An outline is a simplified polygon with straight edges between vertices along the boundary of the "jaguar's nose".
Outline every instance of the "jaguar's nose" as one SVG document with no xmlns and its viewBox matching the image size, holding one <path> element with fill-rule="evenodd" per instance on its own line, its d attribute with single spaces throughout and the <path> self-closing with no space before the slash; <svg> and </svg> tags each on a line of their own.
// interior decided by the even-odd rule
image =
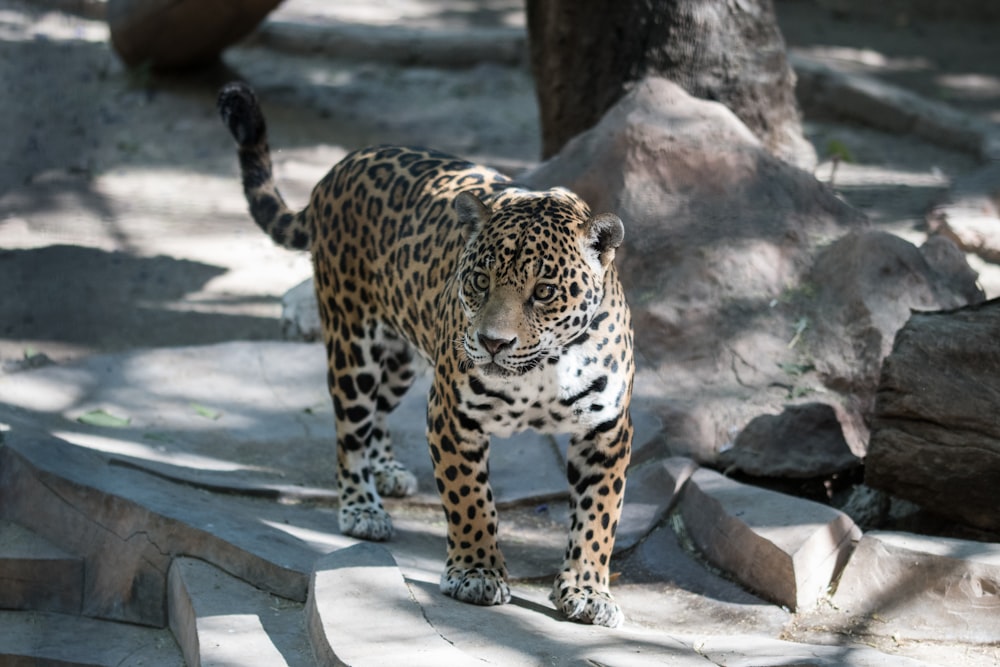
<svg viewBox="0 0 1000 667">
<path fill-rule="evenodd" d="M 503 350 L 512 347 L 516 340 L 516 337 L 504 339 L 505 338 L 495 338 L 478 332 L 477 336 L 480 343 L 493 357 Z"/>
</svg>

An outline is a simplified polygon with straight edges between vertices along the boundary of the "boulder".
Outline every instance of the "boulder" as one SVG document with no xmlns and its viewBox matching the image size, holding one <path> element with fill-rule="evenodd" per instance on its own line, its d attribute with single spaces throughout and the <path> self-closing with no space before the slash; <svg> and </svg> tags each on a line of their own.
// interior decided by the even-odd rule
<svg viewBox="0 0 1000 667">
<path fill-rule="evenodd" d="M 889 234 L 866 231 L 866 219 L 809 174 L 772 157 L 732 113 L 717 103 L 692 98 L 670 81 L 652 78 L 639 82 L 595 127 L 571 140 L 559 154 L 520 178 L 532 187 L 566 186 L 580 194 L 597 211 L 616 211 L 625 221 L 627 235 L 616 259 L 634 316 L 637 357 L 636 400 L 659 414 L 668 451 L 637 448 L 639 461 L 666 455 L 690 456 L 701 463 L 731 465 L 759 473 L 801 478 L 855 466 L 865 454 L 871 410 L 881 361 L 912 308 L 935 309 L 953 307 L 983 298 L 960 252 L 936 242 L 924 250 Z"/>
<path fill-rule="evenodd" d="M 724 105 L 691 97 L 678 86 L 661 78 L 643 79 L 605 115 L 597 126 L 572 139 L 559 154 L 520 178 L 533 187 L 566 186 L 578 193 L 597 211 L 615 211 L 626 221 L 626 237 L 617 262 L 633 310 L 638 358 L 637 399 L 655 395 L 673 453 L 710 463 L 752 419 L 762 414 L 778 414 L 799 394 L 796 383 L 808 388 L 812 378 L 790 378 L 786 370 L 801 362 L 794 344 L 797 315 L 790 302 L 819 242 L 865 225 L 865 219 L 807 173 L 771 156 L 751 133 Z"/>
<path fill-rule="evenodd" d="M 883 367 L 874 410 L 872 435 L 866 465 L 866 482 L 942 515 L 985 530 L 1000 531 L 1000 425 L 996 415 L 1000 402 L 1000 348 L 996 345 L 1000 326 L 1000 300 L 995 300 L 950 312 L 914 314 L 898 334 L 892 352 Z"/>
<path fill-rule="evenodd" d="M 805 280 L 811 295 L 804 307 L 809 323 L 805 337 L 806 347 L 825 387 L 839 392 L 851 412 L 864 418 L 853 422 L 845 434 L 854 452 L 863 456 L 868 438 L 866 422 L 871 414 L 882 361 L 890 353 L 896 332 L 907 322 L 913 310 L 936 310 L 953 308 L 984 298 L 975 283 L 975 275 L 963 260 L 956 266 L 945 261 L 945 253 L 933 243 L 925 251 L 894 235 L 876 230 L 849 233 L 820 251 Z"/>
<path fill-rule="evenodd" d="M 242 0 L 235 2 L 219 0 L 108 0 L 107 16 L 113 47 L 128 66 L 150 65 L 157 68 L 184 68 L 210 63 L 227 47 L 249 34 L 281 0 Z"/>
<path fill-rule="evenodd" d="M 47 611 L 65 614 L 78 614 L 82 606 L 83 560 L 69 553 L 21 525 L 0 519 L 0 609 Z"/>
<path fill-rule="evenodd" d="M 835 410 L 829 405 L 821 403 L 808 403 L 790 406 L 779 415 L 762 415 L 752 420 L 738 435 L 732 448 L 721 453 L 719 463 L 728 470 L 733 469 L 754 477 L 773 477 L 798 478 L 826 477 L 861 465 L 861 459 L 852 452 L 845 439 Z"/>
</svg>

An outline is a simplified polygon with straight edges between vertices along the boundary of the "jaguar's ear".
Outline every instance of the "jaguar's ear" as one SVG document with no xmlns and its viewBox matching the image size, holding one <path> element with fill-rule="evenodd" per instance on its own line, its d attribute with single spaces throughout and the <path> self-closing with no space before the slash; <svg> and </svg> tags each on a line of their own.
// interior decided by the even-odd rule
<svg viewBox="0 0 1000 667">
<path fill-rule="evenodd" d="M 460 226 L 469 234 L 473 234 L 479 231 L 490 218 L 490 210 L 480 199 L 470 192 L 466 191 L 458 194 L 453 201 L 453 205 L 458 214 Z"/>
<path fill-rule="evenodd" d="M 591 217 L 583 226 L 588 248 L 595 252 L 602 266 L 606 268 L 613 260 L 615 256 L 615 250 L 622 244 L 624 237 L 624 226 L 622 220 L 616 215 L 609 213 L 604 213 Z"/>
</svg>

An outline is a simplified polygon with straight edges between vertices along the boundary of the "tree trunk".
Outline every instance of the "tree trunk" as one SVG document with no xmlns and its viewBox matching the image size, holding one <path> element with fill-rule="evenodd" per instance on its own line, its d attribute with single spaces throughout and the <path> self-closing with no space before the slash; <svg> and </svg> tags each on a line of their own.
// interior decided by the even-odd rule
<svg viewBox="0 0 1000 667">
<path fill-rule="evenodd" d="M 1000 531 L 1000 345 L 1000 300 L 995 300 L 949 312 L 915 313 L 897 335 L 892 353 L 885 361 L 876 397 L 870 442 L 866 460 L 866 483 L 914 502 L 939 514 L 985 530 Z"/>
<path fill-rule="evenodd" d="M 532 65 L 540 108 L 544 157 L 554 156 L 569 139 L 594 125 L 633 83 L 650 74 L 665 77 L 684 87 L 691 95 L 725 104 L 751 129 L 771 152 L 794 162 L 794 156 L 810 152 L 802 136 L 798 110 L 794 96 L 794 76 L 786 60 L 784 42 L 776 22 L 772 0 L 527 0 L 527 15 Z"/>
</svg>

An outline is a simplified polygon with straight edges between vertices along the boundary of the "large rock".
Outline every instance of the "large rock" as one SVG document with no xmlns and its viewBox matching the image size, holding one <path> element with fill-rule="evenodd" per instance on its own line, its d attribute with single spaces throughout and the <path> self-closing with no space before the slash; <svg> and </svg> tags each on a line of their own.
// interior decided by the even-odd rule
<svg viewBox="0 0 1000 667">
<path fill-rule="evenodd" d="M 567 186 L 581 195 L 597 211 L 616 211 L 626 223 L 626 237 L 617 262 L 633 309 L 640 373 L 637 382 L 637 396 L 656 396 L 673 452 L 711 462 L 747 423 L 760 414 L 781 412 L 790 397 L 772 387 L 791 385 L 785 369 L 799 362 L 797 350 L 788 347 L 795 334 L 795 315 L 786 296 L 793 293 L 819 242 L 865 224 L 863 216 L 844 204 L 812 176 L 771 156 L 732 113 L 719 104 L 693 98 L 668 80 L 649 78 L 636 85 L 595 127 L 571 140 L 561 153 L 522 178 L 534 187 Z"/>
<path fill-rule="evenodd" d="M 896 337 L 895 345 L 882 370 L 873 419 L 873 429 L 866 466 L 866 482 L 943 515 L 986 530 L 1000 531 L 1000 421 L 997 417 L 1000 400 L 1000 299 L 950 312 L 915 314 Z"/>
<path fill-rule="evenodd" d="M 314 286 L 313 279 L 309 278 L 287 291 L 282 297 L 282 313 L 281 317 L 282 335 L 286 340 L 301 341 L 313 341 L 320 340 L 322 336 L 322 326 L 319 315 Z"/>
<path fill-rule="evenodd" d="M 958 267 L 934 244 L 929 244 L 927 252 L 900 238 L 884 232 L 866 231 L 846 235 L 821 251 L 806 279 L 810 295 L 804 305 L 810 325 L 805 335 L 806 346 L 825 387 L 840 393 L 852 413 L 866 418 L 852 422 L 852 428 L 844 429 L 849 444 L 858 455 L 864 455 L 868 434 L 865 421 L 870 417 L 882 362 L 891 350 L 895 334 L 908 320 L 913 310 L 936 310 L 954 308 L 983 298 L 975 283 L 975 276 L 963 261 Z"/>
<path fill-rule="evenodd" d="M 731 468 L 755 477 L 774 477 L 797 478 L 826 477 L 861 465 L 861 459 L 852 452 L 845 439 L 836 412 L 831 406 L 820 402 L 790 406 L 780 415 L 762 415 L 752 420 L 737 436 L 733 448 L 722 452 L 719 461 L 727 470 Z"/>
<path fill-rule="evenodd" d="M 716 103 L 695 99 L 667 80 L 648 79 L 636 85 L 595 127 L 571 140 L 561 153 L 521 178 L 533 187 L 566 186 L 581 194 L 596 211 L 615 211 L 626 221 L 626 237 L 617 261 L 634 315 L 638 365 L 635 396 L 639 404 L 649 403 L 661 418 L 668 454 L 689 455 L 700 462 L 717 463 L 720 452 L 765 439 L 770 453 L 731 457 L 760 473 L 804 477 L 855 465 L 866 450 L 870 412 L 880 363 L 912 307 L 935 309 L 960 305 L 980 296 L 966 265 L 956 268 L 947 252 L 924 253 L 906 241 L 884 234 L 862 232 L 867 221 L 809 174 L 773 158 L 728 110 Z M 656 457 L 639 447 L 638 461 Z"/>
<path fill-rule="evenodd" d="M 620 553 L 634 547 L 654 529 L 674 506 L 679 499 L 681 490 L 698 467 L 692 460 L 681 457 L 672 457 L 664 460 L 652 462 L 644 466 L 633 466 L 629 471 L 624 504 L 616 535 L 615 552 Z"/>
<path fill-rule="evenodd" d="M 160 68 L 190 67 L 211 62 L 227 47 L 248 35 L 281 0 L 108 0 L 107 16 L 113 47 L 129 66 L 150 65 Z"/>
</svg>

